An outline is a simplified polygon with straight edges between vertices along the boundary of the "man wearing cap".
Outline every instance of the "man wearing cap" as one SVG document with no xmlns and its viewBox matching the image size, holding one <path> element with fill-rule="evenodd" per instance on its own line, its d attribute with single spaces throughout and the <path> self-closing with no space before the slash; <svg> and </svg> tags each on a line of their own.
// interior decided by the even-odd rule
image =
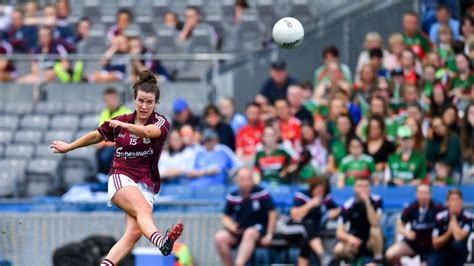
<svg viewBox="0 0 474 266">
<path fill-rule="evenodd" d="M 181 98 L 178 98 L 174 100 L 173 105 L 173 120 L 172 124 L 173 128 L 178 129 L 178 130 L 184 125 L 189 125 L 194 129 L 195 129 L 199 126 L 200 122 L 200 121 L 199 117 L 193 114 L 185 100 Z"/>
<path fill-rule="evenodd" d="M 193 170 L 189 171 L 187 175 L 191 180 L 189 184 L 193 187 L 203 187 L 211 185 L 222 185 L 226 183 L 226 177 L 241 165 L 234 153 L 227 146 L 218 143 L 218 135 L 216 131 L 208 128 L 203 131 L 202 136 L 202 140 L 204 149 L 200 149 L 197 153 L 194 161 Z"/>
<path fill-rule="evenodd" d="M 274 61 L 270 66 L 270 78 L 266 80 L 261 89 L 260 93 L 256 97 L 256 102 L 267 102 L 272 105 L 274 104 L 277 99 L 285 99 L 287 95 L 287 90 L 290 85 L 298 83 L 297 81 L 288 75 L 286 68 L 286 62 L 282 60 Z"/>
<path fill-rule="evenodd" d="M 399 151 L 390 155 L 388 159 L 388 164 L 386 170 L 386 179 L 388 182 L 397 186 L 406 185 L 417 185 L 421 183 L 426 176 L 426 161 L 423 155 L 413 150 L 414 146 L 414 141 L 411 129 L 405 125 L 398 128 L 397 133 L 399 144 Z"/>
</svg>

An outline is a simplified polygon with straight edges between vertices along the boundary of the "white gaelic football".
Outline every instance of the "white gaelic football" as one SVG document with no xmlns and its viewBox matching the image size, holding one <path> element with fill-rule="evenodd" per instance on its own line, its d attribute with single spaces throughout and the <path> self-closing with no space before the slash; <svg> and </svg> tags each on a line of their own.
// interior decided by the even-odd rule
<svg viewBox="0 0 474 266">
<path fill-rule="evenodd" d="M 275 43 L 282 48 L 289 49 L 293 48 L 299 45 L 303 42 L 304 36 L 304 29 L 301 23 L 296 19 L 292 17 L 284 17 L 275 23 L 272 33 L 273 37 Z"/>
</svg>

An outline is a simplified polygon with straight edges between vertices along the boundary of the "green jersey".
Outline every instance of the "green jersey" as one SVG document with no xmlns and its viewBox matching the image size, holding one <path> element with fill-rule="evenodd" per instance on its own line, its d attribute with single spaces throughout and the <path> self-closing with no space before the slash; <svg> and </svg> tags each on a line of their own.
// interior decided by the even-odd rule
<svg viewBox="0 0 474 266">
<path fill-rule="evenodd" d="M 471 93 L 471 89 L 474 84 L 474 77 L 471 73 L 466 80 L 460 80 L 462 79 L 458 76 L 455 77 L 452 81 L 450 85 L 450 90 L 457 89 L 457 88 L 461 89 L 463 94 L 466 95 L 470 95 Z"/>
<path fill-rule="evenodd" d="M 385 117 L 384 122 L 385 120 L 385 125 L 387 138 L 388 140 L 393 141 L 396 139 L 396 135 L 398 127 L 398 122 L 394 119 L 389 117 Z M 367 138 L 367 132 L 368 120 L 363 120 L 362 128 L 361 137 L 365 142 Z"/>
<path fill-rule="evenodd" d="M 417 152 L 413 151 L 412 152 L 409 159 L 404 162 L 401 157 L 401 153 L 395 153 L 390 155 L 388 159 L 388 166 L 391 174 L 390 179 L 398 179 L 403 180 L 406 184 L 410 182 L 415 179 L 424 179 L 426 175 L 426 161 L 423 155 Z"/>
<path fill-rule="evenodd" d="M 404 33 L 403 34 L 403 40 L 406 46 L 410 47 L 415 46 L 420 46 L 423 51 L 425 55 L 431 50 L 431 44 L 428 37 L 424 34 L 420 32 L 416 32 L 413 36 L 409 36 Z"/>
<path fill-rule="evenodd" d="M 339 170 L 344 174 L 345 178 L 345 185 L 353 185 L 356 179 L 365 178 L 370 178 L 373 172 L 375 172 L 375 164 L 373 159 L 370 155 L 362 154 L 356 158 L 352 155 L 348 155 L 344 157 L 341 163 Z"/>
<path fill-rule="evenodd" d="M 342 141 L 341 139 L 336 138 L 331 142 L 330 147 L 330 155 L 331 153 L 334 157 L 336 166 L 339 167 L 343 158 L 347 155 L 347 153 L 345 145 Z"/>
<path fill-rule="evenodd" d="M 277 183 L 283 181 L 288 183 L 288 180 L 282 180 L 279 176 L 280 172 L 287 166 L 291 163 L 291 158 L 287 152 L 281 149 L 277 149 L 269 154 L 262 150 L 257 153 L 255 159 L 255 168 L 260 171 L 262 181 L 277 182 Z"/>
</svg>

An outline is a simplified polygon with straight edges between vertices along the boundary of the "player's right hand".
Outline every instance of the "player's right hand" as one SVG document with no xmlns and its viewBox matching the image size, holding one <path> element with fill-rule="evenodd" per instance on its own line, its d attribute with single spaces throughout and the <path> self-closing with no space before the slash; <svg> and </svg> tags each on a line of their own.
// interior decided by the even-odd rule
<svg viewBox="0 0 474 266">
<path fill-rule="evenodd" d="M 69 145 L 69 144 L 62 141 L 53 141 L 50 146 L 54 153 L 65 153 L 69 151 L 70 150 Z"/>
</svg>

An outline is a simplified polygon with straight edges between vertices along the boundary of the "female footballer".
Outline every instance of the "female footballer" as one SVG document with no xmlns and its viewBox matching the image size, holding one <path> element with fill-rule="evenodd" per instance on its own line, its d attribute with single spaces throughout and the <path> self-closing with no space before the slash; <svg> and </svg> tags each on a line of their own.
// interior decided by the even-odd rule
<svg viewBox="0 0 474 266">
<path fill-rule="evenodd" d="M 152 212 L 154 197 L 160 190 L 160 178 L 158 168 L 158 161 L 169 130 L 170 124 L 163 115 L 154 112 L 155 106 L 159 103 L 160 91 L 154 74 L 147 69 L 138 74 L 137 80 L 133 87 L 135 106 L 135 111 L 131 114 L 122 115 L 104 123 L 95 130 L 83 136 L 71 143 L 67 143 L 60 141 L 52 141 L 51 147 L 55 153 L 66 153 L 75 149 L 98 143 L 104 140 L 115 142 L 116 149 L 111 167 L 108 187 L 109 207 L 113 203 L 125 212 L 126 228 L 124 235 L 112 248 L 100 266 L 114 266 L 129 253 L 142 235 L 148 238 L 165 256 L 171 254 L 174 242 L 181 236 L 183 229 L 183 224 L 179 223 L 167 230 L 166 234 L 162 235 L 158 230 L 153 221 Z"/>
</svg>

